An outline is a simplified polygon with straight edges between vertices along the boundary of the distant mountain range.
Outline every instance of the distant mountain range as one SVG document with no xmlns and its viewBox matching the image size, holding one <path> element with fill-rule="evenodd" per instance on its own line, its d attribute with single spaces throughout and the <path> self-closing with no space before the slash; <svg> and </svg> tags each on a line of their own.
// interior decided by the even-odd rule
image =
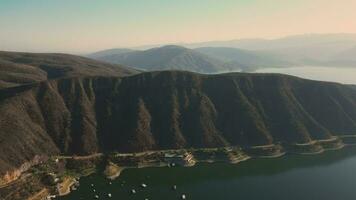
<svg viewBox="0 0 356 200">
<path fill-rule="evenodd" d="M 256 39 L 237 40 L 188 44 L 181 44 L 182 46 L 171 45 L 144 50 L 116 49 L 106 50 L 87 55 L 90 57 L 99 60 L 117 64 L 122 64 L 147 70 L 160 70 L 173 69 L 207 73 L 214 73 L 230 71 L 253 71 L 260 68 L 314 65 L 346 67 L 356 67 L 356 34 L 313 34 L 309 35 L 304 35 L 292 36 L 274 40 Z"/>
<path fill-rule="evenodd" d="M 167 46 L 145 50 L 127 51 L 123 53 L 108 53 L 108 51 L 98 52 L 89 56 L 98 60 L 105 61 L 111 63 L 119 63 L 124 65 L 142 69 L 151 71 L 156 70 L 169 70 L 173 69 L 180 70 L 184 70 L 207 73 L 211 73 L 221 71 L 228 68 L 240 68 L 233 63 L 229 65 L 221 60 L 214 58 L 208 56 L 193 50 L 178 46 L 171 45 Z M 121 50 L 115 49 L 109 52 L 117 51 L 116 52 Z"/>
<path fill-rule="evenodd" d="M 352 47 L 354 48 L 348 49 L 337 54 L 329 59 L 329 63 L 331 64 L 338 63 L 343 63 L 343 65 L 350 66 L 355 66 L 356 68 L 356 46 Z"/>
<path fill-rule="evenodd" d="M 289 62 L 279 59 L 272 55 L 233 48 L 220 48 L 210 47 L 194 49 L 190 49 L 180 46 L 171 45 L 145 50 L 133 50 L 129 51 L 124 49 L 118 49 L 106 50 L 89 55 L 88 57 L 102 61 L 117 64 L 121 64 L 150 71 L 161 70 L 184 70 L 203 73 L 215 73 L 233 71 L 250 71 L 258 68 L 267 67 L 280 67 L 290 65 Z"/>
<path fill-rule="evenodd" d="M 356 33 L 354 34 L 309 34 L 295 35 L 274 39 L 243 39 L 224 41 L 216 41 L 185 44 L 187 43 L 178 44 L 189 48 L 212 47 L 228 47 L 245 49 L 250 50 L 262 50 L 287 49 L 291 48 L 304 47 L 316 45 L 330 45 L 334 44 L 334 47 L 348 48 L 352 47 L 356 40 Z"/>
<path fill-rule="evenodd" d="M 291 66 L 292 63 L 276 56 L 264 52 L 260 52 L 240 49 L 235 48 L 223 47 L 204 47 L 195 49 L 194 50 L 207 55 L 214 58 L 222 60 L 227 63 L 235 63 L 241 66 L 241 70 L 246 71 L 252 71 L 259 68 L 276 67 L 284 67 Z"/>
<path fill-rule="evenodd" d="M 276 58 L 287 61 L 296 66 L 305 65 L 318 65 L 356 67 L 355 55 L 356 41 L 356 34 L 307 34 L 301 35 L 290 36 L 282 38 L 269 40 L 265 39 L 248 39 L 225 41 L 208 42 L 204 43 L 187 44 L 183 45 L 190 48 L 207 47 L 225 47 L 238 48 L 246 50 L 261 52 L 265 53 L 270 56 L 272 55 Z"/>
<path fill-rule="evenodd" d="M 95 59 L 97 58 L 99 59 L 103 57 L 109 57 L 115 55 L 126 53 L 134 51 L 135 50 L 122 48 L 114 48 L 116 49 L 111 49 L 105 50 L 90 54 L 90 57 Z"/>
</svg>

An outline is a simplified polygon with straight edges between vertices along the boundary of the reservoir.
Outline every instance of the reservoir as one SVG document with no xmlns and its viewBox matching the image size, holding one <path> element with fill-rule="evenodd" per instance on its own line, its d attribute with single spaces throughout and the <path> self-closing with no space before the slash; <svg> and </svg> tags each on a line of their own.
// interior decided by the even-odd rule
<svg viewBox="0 0 356 200">
<path fill-rule="evenodd" d="M 333 67 L 313 66 L 305 66 L 301 67 L 297 67 L 279 68 L 265 68 L 254 71 L 257 73 L 278 73 L 291 75 L 296 76 L 303 78 L 316 80 L 325 81 L 337 82 L 347 84 L 356 84 L 356 68 L 348 67 L 350 68 L 344 67 Z"/>
<path fill-rule="evenodd" d="M 341 150 L 327 152 L 317 155 L 289 155 L 279 158 L 259 159 L 252 159 L 236 164 L 219 163 L 209 164 L 198 164 L 193 167 L 173 167 L 130 169 L 124 170 L 120 177 L 111 182 L 99 173 L 80 179 L 80 187 L 69 195 L 58 199 L 65 200 L 95 199 L 95 194 L 101 199 L 109 199 L 142 200 L 146 199 L 155 200 L 180 199 L 184 193 L 188 199 L 216 200 L 220 199 L 229 200 L 267 200 L 271 199 L 278 200 L 314 200 L 318 199 L 329 200 L 345 200 L 356 199 L 356 147 L 348 147 Z M 133 188 L 137 193 L 132 194 Z M 148 187 L 141 187 L 142 183 Z M 177 189 L 172 189 L 175 184 Z M 110 199 L 107 194 L 112 195 Z"/>
</svg>

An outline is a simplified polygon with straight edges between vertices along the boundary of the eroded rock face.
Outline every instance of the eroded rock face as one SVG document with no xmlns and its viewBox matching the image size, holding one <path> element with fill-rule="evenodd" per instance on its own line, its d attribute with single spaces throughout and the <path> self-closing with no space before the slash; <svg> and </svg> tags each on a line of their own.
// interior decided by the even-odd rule
<svg viewBox="0 0 356 200">
<path fill-rule="evenodd" d="M 2 176 L 0 179 L 0 185 L 5 185 L 18 179 L 22 174 L 28 170 L 33 166 L 37 165 L 48 160 L 48 156 L 42 156 L 36 155 L 32 160 L 24 163 L 18 168 L 13 170 L 6 171 Z"/>
<path fill-rule="evenodd" d="M 5 174 L 0 180 L 0 185 L 6 185 L 6 184 L 16 180 L 19 178 L 22 173 L 20 170 L 12 170 L 14 171 L 9 171 L 5 172 Z"/>
</svg>

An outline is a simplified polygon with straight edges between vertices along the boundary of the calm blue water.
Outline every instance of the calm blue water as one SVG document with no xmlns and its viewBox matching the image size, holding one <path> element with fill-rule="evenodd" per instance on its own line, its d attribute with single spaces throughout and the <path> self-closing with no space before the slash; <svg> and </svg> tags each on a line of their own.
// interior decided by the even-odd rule
<svg viewBox="0 0 356 200">
<path fill-rule="evenodd" d="M 68 196 L 59 199 L 64 200 L 93 199 L 95 194 L 99 195 L 101 199 L 111 199 L 142 200 L 146 198 L 154 200 L 180 199 L 181 194 L 186 194 L 188 199 L 196 199 L 215 200 L 219 199 L 230 200 L 242 199 L 247 200 L 260 200 L 264 199 L 285 200 L 349 200 L 356 199 L 356 148 L 349 148 L 344 150 L 329 152 L 321 155 L 313 156 L 298 156 L 294 155 L 273 159 L 259 159 L 251 160 L 235 165 L 219 163 L 215 164 L 203 164 L 190 168 L 175 167 L 177 168 L 159 168 L 129 169 L 123 172 L 121 176 L 110 184 L 102 175 L 98 174 L 81 179 L 81 185 L 79 189 Z M 141 182 L 149 186 L 144 189 L 140 187 Z M 130 194 L 130 189 L 134 189 L 138 192 L 135 194 Z M 93 187 L 90 186 L 91 183 L 95 184 L 96 192 L 93 192 Z M 178 186 L 176 192 L 172 188 L 173 184 Z M 112 198 L 107 197 L 108 192 L 112 194 Z"/>
</svg>

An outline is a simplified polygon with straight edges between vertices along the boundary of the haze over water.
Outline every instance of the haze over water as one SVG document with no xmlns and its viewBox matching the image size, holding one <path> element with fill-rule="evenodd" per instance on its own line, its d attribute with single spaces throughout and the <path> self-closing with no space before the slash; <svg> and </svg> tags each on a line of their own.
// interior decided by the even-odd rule
<svg viewBox="0 0 356 200">
<path fill-rule="evenodd" d="M 345 84 L 356 84 L 356 68 L 336 67 L 309 66 L 304 66 L 306 67 L 300 67 L 278 68 L 268 68 L 260 69 L 255 72 L 260 73 L 278 73 L 291 75 L 296 76 L 303 78 L 315 80 L 326 81 L 337 82 Z"/>
</svg>

